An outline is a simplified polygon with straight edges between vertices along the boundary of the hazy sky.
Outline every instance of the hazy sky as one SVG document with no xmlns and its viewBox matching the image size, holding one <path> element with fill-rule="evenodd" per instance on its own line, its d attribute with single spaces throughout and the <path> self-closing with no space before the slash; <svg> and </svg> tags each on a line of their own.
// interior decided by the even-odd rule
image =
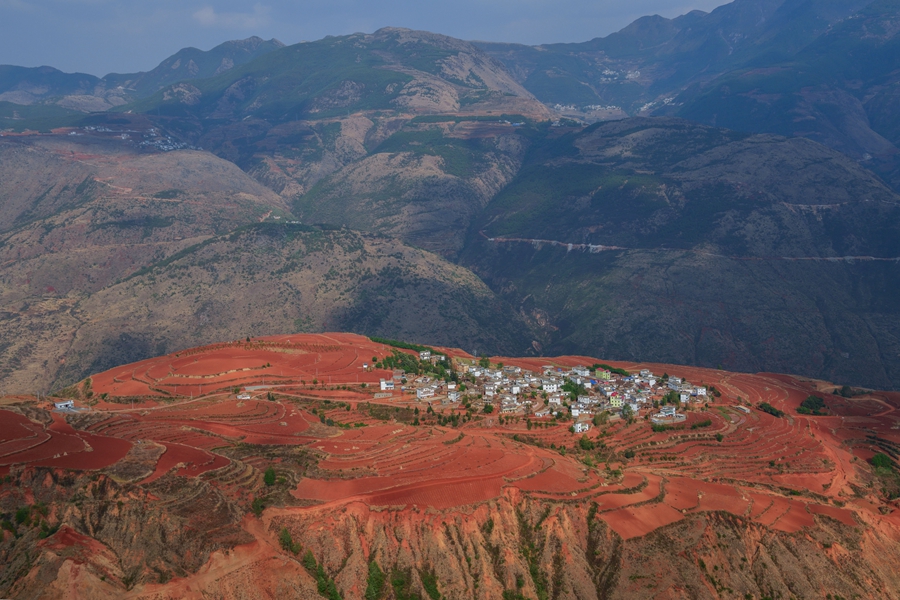
<svg viewBox="0 0 900 600">
<path fill-rule="evenodd" d="M 288 44 L 361 31 L 370 32 L 386 25 L 428 30 L 470 40 L 506 41 L 533 44 L 570 41 L 584 41 L 616 31 L 640 16 L 656 13 L 670 18 L 694 9 L 709 11 L 729 0 L 458 0 L 454 2 L 427 0 L 261 0 L 257 2 L 222 0 L 0 0 L 0 64 L 31 66 L 50 65 L 68 72 L 79 71 L 102 76 L 109 72 L 131 72 L 150 69 L 182 47 L 193 46 L 206 50 L 226 40 L 257 35 L 266 39 L 274 37 Z"/>
</svg>

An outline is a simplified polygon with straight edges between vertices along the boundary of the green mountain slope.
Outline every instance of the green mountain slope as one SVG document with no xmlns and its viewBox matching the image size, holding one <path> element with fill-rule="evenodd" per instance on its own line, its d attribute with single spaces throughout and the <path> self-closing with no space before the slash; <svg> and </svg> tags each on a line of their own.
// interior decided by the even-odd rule
<svg viewBox="0 0 900 600">
<path fill-rule="evenodd" d="M 897 35 L 896 21 L 900 16 L 900 4 L 895 0 L 877 0 L 852 18 L 839 23 L 788 62 L 775 62 L 754 68 L 740 70 L 723 77 L 707 88 L 689 90 L 677 101 L 683 104 L 677 114 L 693 120 L 746 131 L 766 131 L 807 137 L 835 148 L 855 158 L 871 161 L 867 164 L 891 181 L 896 188 L 900 183 L 897 173 L 897 156 L 900 151 L 900 123 L 897 88 L 900 83 L 897 72 L 900 67 L 900 39 Z"/>
<path fill-rule="evenodd" d="M 254 36 L 246 39 L 227 41 L 206 52 L 192 47 L 183 49 L 163 61 L 151 71 L 127 74 L 108 74 L 102 79 L 108 87 L 120 86 L 140 97 L 147 96 L 168 85 L 182 81 L 212 77 L 284 46 L 281 42 L 275 39 L 266 41 Z"/>
<path fill-rule="evenodd" d="M 791 57 L 815 40 L 833 24 L 863 8 L 869 0 L 736 0 L 707 13 L 695 11 L 674 19 L 651 16 L 643 17 L 622 30 L 606 37 L 575 44 L 551 44 L 535 47 L 510 44 L 480 43 L 480 47 L 499 60 L 540 100 L 549 104 L 560 104 L 564 113 L 592 120 L 640 113 L 663 106 L 688 85 L 711 80 L 734 69 L 751 63 Z"/>
<path fill-rule="evenodd" d="M 481 106 L 516 104 L 515 98 L 531 99 L 531 95 L 510 77 L 501 66 L 471 44 L 441 35 L 387 27 L 372 34 L 356 34 L 297 44 L 270 52 L 248 63 L 211 78 L 170 86 L 147 100 L 130 106 L 131 110 L 220 120 L 254 118 L 275 122 L 332 117 L 364 110 L 403 110 L 428 113 L 457 111 L 463 103 L 474 110 Z"/>
<path fill-rule="evenodd" d="M 595 126 L 533 145 L 518 176 L 485 208 L 460 259 L 512 304 L 529 314 L 533 325 L 544 329 L 544 352 L 578 352 L 615 358 L 682 362 L 740 370 L 794 372 L 863 384 L 896 387 L 900 384 L 900 303 L 900 198 L 864 168 L 836 152 L 804 140 L 740 134 L 666 119 L 635 119 Z"/>
</svg>

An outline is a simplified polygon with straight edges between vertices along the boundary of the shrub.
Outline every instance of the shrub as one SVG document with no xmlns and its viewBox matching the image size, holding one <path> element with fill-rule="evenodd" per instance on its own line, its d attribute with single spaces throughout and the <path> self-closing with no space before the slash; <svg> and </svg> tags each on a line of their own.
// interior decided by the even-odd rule
<svg viewBox="0 0 900 600">
<path fill-rule="evenodd" d="M 870 463 L 877 468 L 885 468 L 889 469 L 893 467 L 893 463 L 887 455 L 883 453 L 877 453 L 870 459 Z M 18 512 L 17 517 L 18 519 Z"/>
<path fill-rule="evenodd" d="M 300 552 L 301 548 L 300 544 L 293 541 L 289 530 L 285 527 L 283 527 L 279 535 L 279 543 L 284 550 L 297 554 Z"/>
<path fill-rule="evenodd" d="M 712 425 L 712 423 L 711 419 L 705 419 L 707 420 L 696 422 L 691 425 L 691 429 L 696 429 L 701 428 L 708 427 Z"/>
<path fill-rule="evenodd" d="M 265 507 L 265 502 L 264 498 L 258 497 L 252 501 L 251 506 L 252 511 L 255 516 L 260 517 Z"/>
<path fill-rule="evenodd" d="M 367 586 L 365 594 L 365 600 L 377 600 L 381 598 L 386 580 L 385 574 L 380 568 L 374 560 L 369 562 L 368 571 Z"/>
<path fill-rule="evenodd" d="M 724 435 L 721 433 L 717 433 L 715 437 L 716 437 L 717 442 L 722 442 L 724 438 Z"/>
<path fill-rule="evenodd" d="M 758 405 L 759 410 L 767 413 L 777 417 L 782 417 L 786 414 L 784 412 L 776 408 L 770 404 L 765 402 L 763 402 Z"/>
<path fill-rule="evenodd" d="M 266 486 L 271 486 L 275 484 L 276 480 L 276 474 L 274 468 L 271 466 L 269 466 L 264 473 L 264 482 Z"/>
<path fill-rule="evenodd" d="M 27 507 L 21 507 L 16 511 L 15 516 L 15 522 L 18 524 L 30 525 L 30 509 Z"/>
<path fill-rule="evenodd" d="M 420 578 L 424 588 L 429 597 L 433 600 L 440 600 L 441 596 L 437 587 L 437 576 L 431 572 L 420 572 Z"/>
<path fill-rule="evenodd" d="M 799 414 L 816 415 L 820 415 L 825 414 L 824 410 L 826 407 L 823 399 L 817 396 L 811 395 L 801 402 L 801 403 L 797 410 Z"/>
</svg>

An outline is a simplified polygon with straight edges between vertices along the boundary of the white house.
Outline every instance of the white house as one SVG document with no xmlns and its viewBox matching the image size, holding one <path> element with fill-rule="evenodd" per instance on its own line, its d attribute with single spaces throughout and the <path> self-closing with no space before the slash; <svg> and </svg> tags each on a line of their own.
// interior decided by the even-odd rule
<svg viewBox="0 0 900 600">
<path fill-rule="evenodd" d="M 250 393 L 244 392 L 237 395 L 237 399 L 240 400 L 249 400 L 252 398 L 251 397 Z"/>
<path fill-rule="evenodd" d="M 574 424 L 574 433 L 582 433 L 586 432 L 591 428 L 591 424 L 588 422 L 579 422 Z"/>
<path fill-rule="evenodd" d="M 424 387 L 416 389 L 417 399 L 420 400 L 432 397 L 435 395 L 435 390 L 430 387 Z"/>
<path fill-rule="evenodd" d="M 590 371 L 587 367 L 583 366 L 576 366 L 571 370 L 577 375 L 583 377 L 587 377 L 590 375 Z"/>
<path fill-rule="evenodd" d="M 687 392 L 681 392 L 680 395 L 680 402 L 685 403 L 689 402 L 691 395 Z"/>
<path fill-rule="evenodd" d="M 59 410 L 68 409 L 75 409 L 74 401 L 70 400 L 59 402 L 54 403 L 56 409 L 61 409 Z"/>
<path fill-rule="evenodd" d="M 694 395 L 699 396 L 703 396 L 704 398 L 707 394 L 707 391 L 705 387 L 701 387 L 699 386 L 694 389 Z"/>
<path fill-rule="evenodd" d="M 458 391 L 451 391 L 447 393 L 447 398 L 449 402 L 458 402 L 462 394 Z"/>
<path fill-rule="evenodd" d="M 558 382 L 551 380 L 546 379 L 542 381 L 542 387 L 543 391 L 550 393 L 557 392 L 559 391 L 559 386 Z"/>
<path fill-rule="evenodd" d="M 396 388 L 393 380 L 389 380 L 381 379 L 380 382 L 380 391 L 392 391 Z"/>
<path fill-rule="evenodd" d="M 425 351 L 420 351 L 419 354 L 420 360 L 430 360 L 431 358 L 431 352 L 428 350 L 423 350 Z"/>
<path fill-rule="evenodd" d="M 669 405 L 663 406 L 660 410 L 659 415 L 663 417 L 674 417 L 676 413 L 676 407 Z"/>
</svg>

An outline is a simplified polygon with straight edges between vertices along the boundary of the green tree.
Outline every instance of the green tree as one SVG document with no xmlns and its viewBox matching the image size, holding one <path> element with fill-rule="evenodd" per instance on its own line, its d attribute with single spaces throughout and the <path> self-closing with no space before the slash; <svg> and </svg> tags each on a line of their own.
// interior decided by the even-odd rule
<svg viewBox="0 0 900 600">
<path fill-rule="evenodd" d="M 368 571 L 367 586 L 365 594 L 365 600 L 377 600 L 382 597 L 386 580 L 386 576 L 374 560 L 369 562 Z"/>
<path fill-rule="evenodd" d="M 274 468 L 271 466 L 269 466 L 264 473 L 264 482 L 266 486 L 273 486 L 276 481 L 276 474 Z"/>
<path fill-rule="evenodd" d="M 882 453 L 877 453 L 869 460 L 874 467 L 879 468 L 889 469 L 893 467 L 893 463 L 890 458 L 886 454 Z"/>
<path fill-rule="evenodd" d="M 494 409 L 493 405 L 491 404 L 486 404 L 483 409 L 484 414 L 489 414 L 493 413 Z"/>
</svg>

